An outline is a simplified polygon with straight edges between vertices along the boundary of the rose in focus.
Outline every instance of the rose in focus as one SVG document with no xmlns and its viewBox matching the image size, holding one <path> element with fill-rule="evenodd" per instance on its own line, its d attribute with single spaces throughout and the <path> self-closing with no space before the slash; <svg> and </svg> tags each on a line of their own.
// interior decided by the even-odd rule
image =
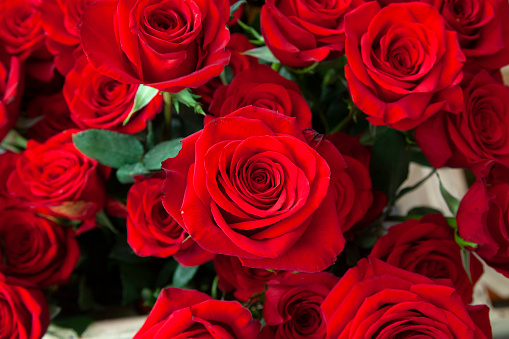
<svg viewBox="0 0 509 339">
<path fill-rule="evenodd" d="M 385 125 L 401 130 L 411 129 L 442 109 L 456 114 L 462 108 L 462 93 L 458 85 L 462 78 L 462 69 L 465 58 L 458 43 L 456 33 L 446 30 L 445 22 L 435 7 L 424 3 L 403 3 L 393 4 L 381 9 L 377 2 L 369 2 L 359 7 L 345 17 L 346 43 L 346 55 L 349 63 L 345 66 L 345 74 L 352 99 L 359 109 L 368 115 L 367 119 L 374 125 Z"/>
<path fill-rule="evenodd" d="M 86 7 L 82 15 L 81 39 L 83 48 L 92 67 L 104 74 L 123 83 L 136 84 L 144 84 L 164 91 L 177 92 L 187 87 L 195 88 L 202 85 L 214 77 L 219 75 L 229 60 L 230 54 L 225 48 L 229 40 L 229 32 L 226 26 L 230 12 L 229 3 L 225 0 L 208 1 L 204 0 L 178 0 L 107 0 L 93 3 Z"/>
<path fill-rule="evenodd" d="M 250 311 L 234 301 L 225 301 L 213 300 L 206 294 L 196 291 L 172 288 L 162 290 L 154 307 L 140 330 L 136 334 L 133 339 L 155 339 L 178 338 L 234 338 L 257 339 L 259 335 L 260 327 L 259 321 L 253 319 Z"/>
<path fill-rule="evenodd" d="M 183 146 L 178 156 L 166 160 L 161 164 L 167 175 L 163 204 L 170 215 L 175 218 L 201 247 L 213 253 L 238 256 L 244 266 L 279 270 L 320 271 L 331 265 L 344 247 L 344 240 L 339 224 L 330 182 L 336 179 L 345 166 L 342 156 L 332 144 L 325 142 L 321 154 L 309 146 L 294 118 L 287 117 L 270 110 L 248 106 L 222 118 L 218 118 L 206 125 L 203 130 L 183 139 Z"/>
<path fill-rule="evenodd" d="M 489 309 L 485 306 L 466 306 L 449 281 L 434 281 L 426 277 L 398 268 L 372 257 L 359 260 L 357 266 L 347 271 L 322 304 L 327 326 L 328 338 L 375 338 L 382 339 L 397 338 L 401 336 L 412 337 L 454 338 L 477 339 L 491 338 L 491 329 L 488 316 Z"/>
</svg>

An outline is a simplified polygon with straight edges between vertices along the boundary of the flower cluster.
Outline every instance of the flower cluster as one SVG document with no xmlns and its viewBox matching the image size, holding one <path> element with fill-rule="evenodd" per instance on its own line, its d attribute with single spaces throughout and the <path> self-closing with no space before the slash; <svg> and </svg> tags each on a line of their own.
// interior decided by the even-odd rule
<svg viewBox="0 0 509 339">
<path fill-rule="evenodd" d="M 133 338 L 392 338 L 397 337 L 492 338 L 487 306 L 471 306 L 473 287 L 484 271 L 480 259 L 509 278 L 509 88 L 503 83 L 500 68 L 509 63 L 509 3 L 505 0 L 376 0 L 267 0 L 263 3 L 230 0 L 0 0 L 0 334 L 0 338 L 40 339 L 51 324 L 83 328 L 83 314 L 99 317 L 95 311 L 123 307 L 149 316 Z M 402 188 L 412 161 L 435 169 L 446 166 L 472 170 L 477 179 L 461 201 L 444 191 L 454 216 L 448 217 L 421 207 L 404 216 L 393 206 L 419 185 Z M 388 221 L 402 221 L 388 229 Z"/>
</svg>

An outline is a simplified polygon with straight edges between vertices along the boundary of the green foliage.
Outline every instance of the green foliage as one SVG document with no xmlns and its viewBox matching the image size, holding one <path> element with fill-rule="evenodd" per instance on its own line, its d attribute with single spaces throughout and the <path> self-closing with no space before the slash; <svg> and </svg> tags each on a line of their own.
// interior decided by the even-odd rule
<svg viewBox="0 0 509 339">
<path fill-rule="evenodd" d="M 134 103 L 132 108 L 127 118 L 123 122 L 124 127 L 128 123 L 134 113 L 142 109 L 149 104 L 152 99 L 159 93 L 159 90 L 151 87 L 140 84 L 135 95 Z"/>
<path fill-rule="evenodd" d="M 169 158 L 172 158 L 178 155 L 178 154 L 182 148 L 181 138 L 177 138 L 179 139 L 175 139 L 163 142 L 157 145 L 152 149 L 145 154 L 143 158 L 143 167 L 148 170 L 161 170 L 161 162 Z"/>
<path fill-rule="evenodd" d="M 127 164 L 132 164 L 138 162 L 141 158 L 144 151 L 143 146 L 140 141 L 133 136 L 100 129 L 90 129 L 73 135 L 73 140 L 75 147 L 79 149 L 82 153 L 104 165 L 115 168 L 119 168 Z"/>
<path fill-rule="evenodd" d="M 258 47 L 241 53 L 241 54 L 251 56 L 270 63 L 278 63 L 279 61 L 272 53 L 267 46 L 261 46 L 263 47 Z"/>
<path fill-rule="evenodd" d="M 185 286 L 190 282 L 197 272 L 199 267 L 200 266 L 189 266 L 191 267 L 179 265 L 176 269 L 173 276 L 172 285 L 175 287 L 181 288 Z"/>
</svg>

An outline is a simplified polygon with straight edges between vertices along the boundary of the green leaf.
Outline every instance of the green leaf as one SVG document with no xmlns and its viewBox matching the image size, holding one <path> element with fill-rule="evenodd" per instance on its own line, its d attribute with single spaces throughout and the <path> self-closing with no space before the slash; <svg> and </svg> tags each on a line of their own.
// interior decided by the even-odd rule
<svg viewBox="0 0 509 339">
<path fill-rule="evenodd" d="M 243 4 L 247 2 L 246 0 L 240 0 L 234 3 L 234 4 L 230 6 L 230 21 L 233 17 L 233 15 L 242 5 Z"/>
<path fill-rule="evenodd" d="M 272 63 L 279 63 L 279 61 L 272 53 L 267 46 L 261 46 L 263 47 L 259 47 L 252 49 L 246 51 L 239 54 L 245 55 L 252 56 L 264 61 L 266 61 Z"/>
<path fill-rule="evenodd" d="M 124 127 L 127 124 L 134 113 L 144 108 L 159 92 L 159 90 L 151 87 L 140 84 L 137 90 L 135 97 L 133 106 L 129 114 L 123 123 Z"/>
<path fill-rule="evenodd" d="M 135 254 L 131 247 L 127 244 L 127 235 L 117 238 L 110 252 L 108 257 L 120 263 L 133 264 L 142 264 L 146 263 L 151 259 L 148 257 L 141 257 Z"/>
<path fill-rule="evenodd" d="M 96 220 L 97 224 L 108 229 L 109 230 L 113 233 L 117 235 L 121 234 L 119 232 L 112 223 L 108 216 L 107 215 L 104 210 L 102 210 L 96 214 Z"/>
<path fill-rule="evenodd" d="M 185 105 L 194 109 L 194 112 L 200 114 L 205 115 L 205 113 L 202 108 L 201 105 L 196 99 L 200 98 L 200 96 L 192 93 L 190 89 L 188 88 L 187 88 L 177 93 L 173 93 L 172 92 L 171 97 L 174 101 L 174 105 L 176 105 L 176 102 L 181 103 Z M 178 114 L 179 112 L 178 106 L 174 106 Z"/>
<path fill-rule="evenodd" d="M 172 158 L 178 155 L 178 154 L 182 148 L 182 144 L 181 142 L 182 138 L 178 138 L 160 143 L 148 152 L 147 152 L 143 158 L 143 166 L 148 170 L 161 170 L 161 162 L 169 158 Z"/>
<path fill-rule="evenodd" d="M 155 273 L 152 266 L 145 264 L 134 264 L 118 263 L 122 287 L 122 305 L 128 305 L 142 298 L 142 290 L 147 287 L 151 287 L 155 278 Z"/>
<path fill-rule="evenodd" d="M 469 280 L 471 284 L 473 283 L 470 268 L 470 255 L 471 255 L 470 251 L 466 250 L 465 248 L 461 248 L 461 256 L 463 268 L 464 268 Z"/>
<path fill-rule="evenodd" d="M 51 322 L 58 326 L 62 328 L 68 328 L 72 329 L 79 335 L 83 334 L 87 327 L 95 321 L 92 317 L 85 315 L 75 315 L 77 316 L 72 316 L 60 319 L 56 319 Z"/>
<path fill-rule="evenodd" d="M 447 191 L 443 185 L 443 184 L 437 172 L 437 176 L 439 180 L 439 185 L 441 194 L 445 201 L 449 209 L 453 215 L 454 216 L 456 216 L 458 208 L 459 208 L 460 200 L 455 197 Z"/>
<path fill-rule="evenodd" d="M 189 266 L 191 267 L 179 265 L 176 269 L 173 276 L 172 285 L 175 287 L 181 288 L 185 286 L 188 282 L 190 282 L 196 273 L 199 267 L 200 266 Z"/>
<path fill-rule="evenodd" d="M 435 174 L 436 170 L 437 169 L 433 169 L 431 172 L 422 179 L 412 186 L 406 187 L 400 190 L 398 194 L 397 193 L 396 201 L 404 195 L 416 189 L 428 179 L 433 175 Z"/>
<path fill-rule="evenodd" d="M 383 191 L 387 196 L 389 202 L 394 201 L 395 193 L 399 187 L 407 178 L 411 152 L 408 148 L 404 135 L 396 130 L 389 129 L 377 138 L 372 148 L 372 156 L 370 166 L 370 172 L 374 188 Z"/>
<path fill-rule="evenodd" d="M 423 216 L 429 214 L 437 214 L 435 213 L 441 214 L 441 211 L 425 206 L 417 206 L 419 207 L 415 207 L 408 211 L 407 215 L 410 216 L 418 215 Z"/>
<path fill-rule="evenodd" d="M 73 135 L 73 141 L 76 148 L 89 157 L 95 159 L 102 164 L 114 168 L 119 168 L 127 164 L 132 164 L 138 162 L 143 154 L 143 147 L 140 141 L 133 136 L 100 129 L 90 129 Z"/>
<path fill-rule="evenodd" d="M 134 176 L 139 175 L 143 175 L 149 173 L 148 169 L 140 162 L 138 162 L 134 164 L 127 164 L 119 168 L 116 173 L 117 178 L 119 182 L 125 184 L 134 183 Z"/>
</svg>

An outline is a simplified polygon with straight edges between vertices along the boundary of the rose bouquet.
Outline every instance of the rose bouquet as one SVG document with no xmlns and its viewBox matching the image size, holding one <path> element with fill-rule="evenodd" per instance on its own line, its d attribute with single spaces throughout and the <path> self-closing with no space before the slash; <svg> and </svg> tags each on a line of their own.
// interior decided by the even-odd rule
<svg viewBox="0 0 509 339">
<path fill-rule="evenodd" d="M 36 339 L 65 327 L 80 333 L 94 320 L 122 315 L 149 314 L 133 338 L 391 338 L 395 337 L 492 338 L 487 306 L 472 304 L 473 287 L 483 273 L 483 262 L 509 278 L 509 96 L 500 69 L 509 63 L 509 5 L 507 0 L 338 1 L 282 0 L 251 1 L 201 0 L 0 0 L 0 280 L 0 338 Z M 465 197 L 455 197 L 439 184 L 450 215 L 420 204 L 404 215 L 395 205 L 444 166 L 464 169 L 473 179 Z M 412 162 L 433 169 L 414 186 L 402 187 Z"/>
</svg>

